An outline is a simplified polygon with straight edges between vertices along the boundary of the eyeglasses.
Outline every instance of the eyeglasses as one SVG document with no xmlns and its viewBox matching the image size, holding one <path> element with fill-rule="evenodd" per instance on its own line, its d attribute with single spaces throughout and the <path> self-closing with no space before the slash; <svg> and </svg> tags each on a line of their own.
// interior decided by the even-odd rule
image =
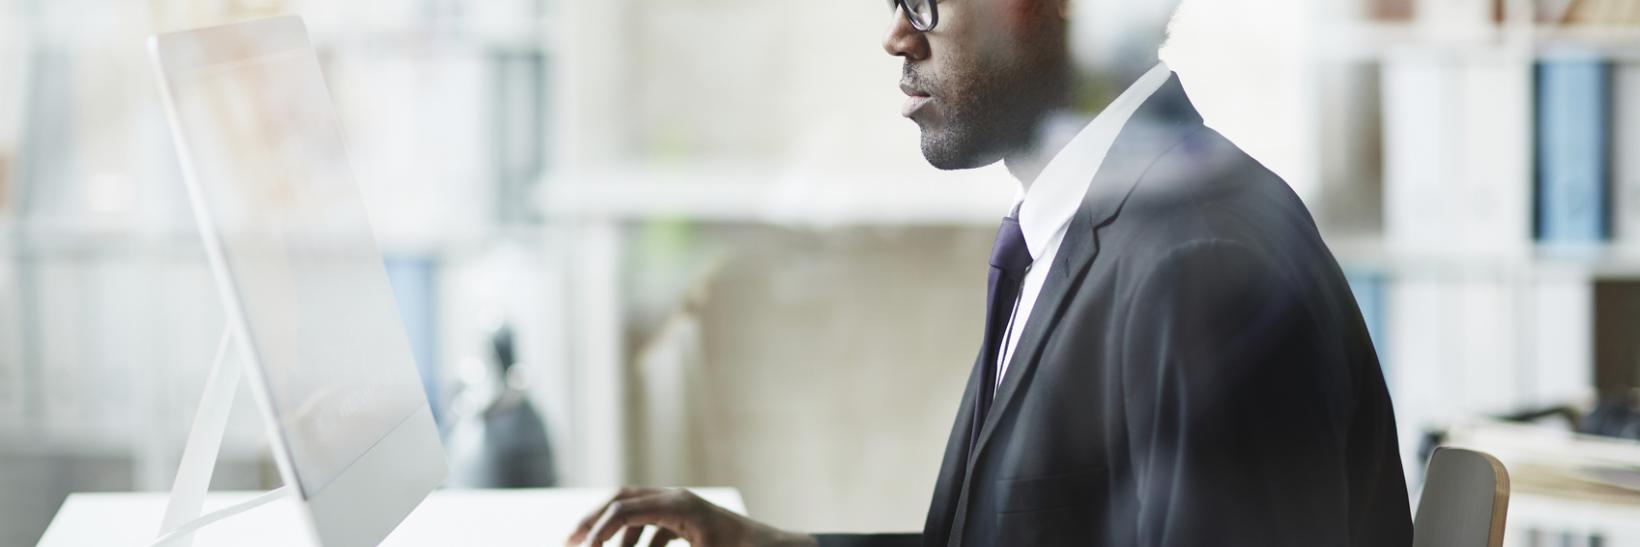
<svg viewBox="0 0 1640 547">
<path fill-rule="evenodd" d="M 928 32 L 934 29 L 938 22 L 938 11 L 936 5 L 937 0 L 889 0 L 890 7 L 897 11 L 902 7 L 906 18 L 917 31 Z"/>
</svg>

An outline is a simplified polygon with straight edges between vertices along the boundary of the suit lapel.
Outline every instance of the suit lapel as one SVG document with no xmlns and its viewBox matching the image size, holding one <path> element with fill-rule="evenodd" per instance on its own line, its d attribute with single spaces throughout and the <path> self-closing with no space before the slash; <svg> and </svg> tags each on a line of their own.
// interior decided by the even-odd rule
<svg viewBox="0 0 1640 547">
<path fill-rule="evenodd" d="M 1185 94 L 1176 74 L 1150 97 L 1123 128 L 1093 178 L 1083 204 L 1074 215 L 1014 353 L 1011 363 L 982 427 L 974 449 L 948 447 L 946 460 L 936 489 L 934 510 L 949 508 L 953 513 L 949 529 L 931 513 L 925 533 L 930 534 L 928 545 L 960 545 L 968 511 L 969 486 L 999 423 L 1011 413 L 1018 399 L 1031 382 L 1045 346 L 1101 247 L 1096 232 L 1111 222 L 1146 171 L 1160 155 L 1201 126 L 1202 121 Z M 972 426 L 962 426 L 962 422 L 972 423 L 973 400 L 978 394 L 976 377 L 971 379 L 950 444 L 965 443 Z M 953 455 L 965 455 L 960 475 L 951 469 Z M 957 489 L 955 504 L 941 501 L 952 494 Z M 950 531 L 946 541 L 938 541 L 938 535 Z"/>
<path fill-rule="evenodd" d="M 996 393 L 996 398 L 979 434 L 978 442 L 970 457 L 968 473 L 970 480 L 974 465 L 983 454 L 998 425 L 1033 375 L 1047 337 L 1058 323 L 1075 287 L 1079 286 L 1088 266 L 1098 252 L 1098 242 L 1084 206 L 1074 217 L 1030 316 L 1026 322 L 1018 346 L 1010 362 L 1009 369 Z"/>
</svg>

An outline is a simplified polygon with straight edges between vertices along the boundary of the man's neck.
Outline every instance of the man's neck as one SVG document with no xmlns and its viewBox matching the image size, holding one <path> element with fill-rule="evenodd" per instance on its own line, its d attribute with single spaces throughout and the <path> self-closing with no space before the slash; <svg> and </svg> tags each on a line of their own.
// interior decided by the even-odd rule
<svg viewBox="0 0 1640 547">
<path fill-rule="evenodd" d="M 1027 190 L 1049 163 L 1079 132 L 1092 118 L 1075 110 L 1084 110 L 1096 115 L 1104 110 L 1158 62 L 1157 58 L 1151 57 L 1145 61 L 1103 71 L 1104 77 L 1091 79 L 1077 84 L 1084 88 L 1077 95 L 1096 98 L 1085 101 L 1075 109 L 1063 106 L 1047 110 L 1038 120 L 1031 139 L 1026 145 L 1004 156 L 1003 161 L 1012 176 L 1020 182 L 1022 188 Z"/>
</svg>

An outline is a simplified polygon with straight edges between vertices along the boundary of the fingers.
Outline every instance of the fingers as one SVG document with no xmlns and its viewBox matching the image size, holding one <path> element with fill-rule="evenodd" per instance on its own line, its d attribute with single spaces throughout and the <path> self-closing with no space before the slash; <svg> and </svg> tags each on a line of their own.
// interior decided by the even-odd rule
<svg viewBox="0 0 1640 547">
<path fill-rule="evenodd" d="M 565 544 L 566 547 L 578 545 L 582 544 L 587 534 L 608 507 L 608 505 L 621 498 L 622 494 L 626 493 L 626 489 L 622 489 L 614 497 L 602 504 L 595 510 L 580 521 L 572 534 L 566 539 Z"/>
<path fill-rule="evenodd" d="M 623 531 L 621 543 L 622 547 L 637 547 L 646 527 L 640 526 L 629 526 Z"/>
<path fill-rule="evenodd" d="M 673 494 L 661 493 L 660 494 L 622 499 L 609 504 L 605 513 L 586 536 L 590 539 L 590 545 L 600 545 L 610 539 L 623 528 L 651 525 L 675 530 L 688 525 L 685 521 L 685 498 Z"/>
<path fill-rule="evenodd" d="M 664 547 L 673 540 L 678 539 L 677 535 L 671 531 L 665 528 L 657 528 L 656 532 L 649 543 L 649 547 Z"/>
<path fill-rule="evenodd" d="M 581 545 L 591 530 L 607 510 L 610 505 L 620 500 L 652 494 L 656 490 L 643 488 L 623 487 L 616 492 L 610 499 L 602 504 L 595 510 L 581 520 L 574 532 L 566 539 L 565 546 Z"/>
</svg>

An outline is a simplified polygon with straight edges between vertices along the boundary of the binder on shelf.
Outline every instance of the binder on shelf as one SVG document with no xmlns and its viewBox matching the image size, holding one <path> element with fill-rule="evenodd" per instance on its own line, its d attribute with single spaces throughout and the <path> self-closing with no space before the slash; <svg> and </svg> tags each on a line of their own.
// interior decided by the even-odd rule
<svg viewBox="0 0 1640 547">
<path fill-rule="evenodd" d="M 1387 360 L 1389 364 L 1386 377 L 1394 407 L 1403 465 L 1408 474 L 1409 485 L 1415 488 L 1421 476 L 1417 471 L 1424 465 L 1419 452 L 1425 431 L 1444 426 L 1456 414 L 1452 404 L 1455 400 L 1446 388 L 1453 385 L 1457 359 L 1455 346 L 1449 332 L 1456 319 L 1457 304 L 1454 293 L 1442 280 L 1426 276 L 1407 276 L 1397 278 L 1387 285 Z"/>
<path fill-rule="evenodd" d="M 1450 64 L 1432 58 L 1388 58 L 1382 68 L 1384 183 L 1384 229 L 1386 242 L 1393 247 L 1432 250 L 1447 249 L 1460 231 L 1452 208 L 1458 199 L 1450 162 L 1452 143 L 1458 141 L 1453 120 L 1455 84 Z"/>
<path fill-rule="evenodd" d="M 1540 277 L 1530 287 L 1531 293 L 1522 317 L 1529 326 L 1527 355 L 1526 400 L 1533 406 L 1549 406 L 1581 401 L 1593 394 L 1594 334 L 1593 284 L 1581 275 L 1565 274 Z"/>
<path fill-rule="evenodd" d="M 1640 65 L 1624 64 L 1612 68 L 1612 97 L 1616 98 L 1612 104 L 1612 150 L 1625 152 L 1612 154 L 1612 203 L 1613 239 L 1618 244 L 1640 247 L 1640 152 L 1640 117 Z"/>
<path fill-rule="evenodd" d="M 1533 242 L 1532 206 L 1532 64 L 1523 57 L 1504 52 L 1493 55 L 1477 55 L 1458 60 L 1411 57 L 1387 59 L 1384 68 L 1384 223 L 1387 242 L 1397 249 L 1433 253 L 1522 254 Z"/>
<path fill-rule="evenodd" d="M 1319 96 L 1317 118 L 1318 139 L 1319 197 L 1310 205 L 1326 232 L 1351 234 L 1378 234 L 1383 232 L 1383 145 L 1380 89 L 1381 85 L 1380 68 L 1377 62 L 1352 61 L 1319 66 L 1316 74 Z"/>
<path fill-rule="evenodd" d="M 1555 244 L 1593 244 L 1606 240 L 1608 235 L 1607 206 L 1609 83 L 1609 68 L 1603 60 L 1591 58 L 1560 58 L 1543 61 L 1537 68 L 1537 237 L 1540 242 Z"/>
<path fill-rule="evenodd" d="M 1458 184 L 1459 235 L 1465 248 L 1487 253 L 1524 253 L 1533 242 L 1532 109 L 1532 62 L 1523 57 L 1505 53 L 1494 56 L 1476 57 L 1465 62 L 1456 70 L 1459 87 L 1455 136 L 1452 160 L 1456 162 L 1454 183 Z"/>
<path fill-rule="evenodd" d="M 1523 334 L 1518 323 L 1520 295 L 1506 273 L 1490 272 L 1470 276 L 1453 282 L 1457 303 L 1457 320 L 1452 323 L 1446 336 L 1451 336 L 1458 355 L 1457 380 L 1443 386 L 1454 396 L 1459 419 L 1511 414 L 1526 406 L 1521 391 L 1521 364 L 1519 345 Z"/>
<path fill-rule="evenodd" d="M 1346 278 L 1355 299 L 1365 325 L 1371 338 L 1374 350 L 1378 356 L 1381 368 L 1389 369 L 1388 356 L 1385 352 L 1388 333 L 1385 329 L 1386 315 L 1385 277 L 1376 272 L 1362 270 L 1346 271 Z"/>
</svg>

